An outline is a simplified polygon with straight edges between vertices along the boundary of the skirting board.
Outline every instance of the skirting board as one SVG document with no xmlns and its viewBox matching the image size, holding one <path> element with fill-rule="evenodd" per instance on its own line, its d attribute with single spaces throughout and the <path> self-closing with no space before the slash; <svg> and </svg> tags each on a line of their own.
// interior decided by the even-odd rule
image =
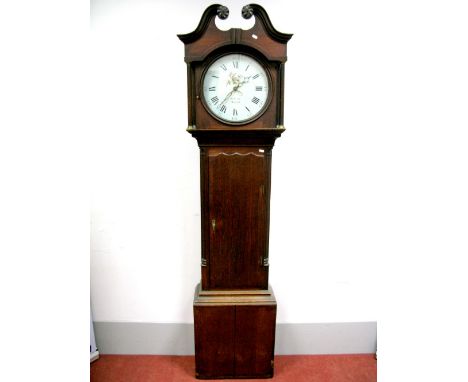
<svg viewBox="0 0 468 382">
<path fill-rule="evenodd" d="M 95 360 L 99 359 L 99 351 L 94 351 L 96 352 L 90 353 L 90 363 L 94 362 Z"/>
<path fill-rule="evenodd" d="M 279 355 L 292 354 L 353 354 L 376 353 L 377 341 L 377 322 L 353 322 L 349 323 L 276 324 L 276 335 L 275 354 Z M 193 324 L 175 323 L 142 323 L 120 322 L 94 322 L 95 337 L 100 354 L 146 354 L 169 355 L 194 355 L 194 329 Z"/>
</svg>

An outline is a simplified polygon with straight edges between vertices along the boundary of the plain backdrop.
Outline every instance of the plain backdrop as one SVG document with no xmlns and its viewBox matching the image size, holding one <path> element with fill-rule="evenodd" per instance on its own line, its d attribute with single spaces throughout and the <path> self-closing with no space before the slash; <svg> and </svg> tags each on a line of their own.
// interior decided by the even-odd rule
<svg viewBox="0 0 468 382">
<path fill-rule="evenodd" d="M 399 216 L 400 186 L 391 186 L 391 179 L 406 175 L 388 173 L 395 149 L 386 139 L 397 140 L 403 129 L 392 131 L 391 116 L 379 117 L 385 109 L 379 96 L 381 68 L 376 38 L 366 33 L 376 23 L 359 16 L 359 7 L 348 5 L 338 13 L 327 6 L 319 12 L 298 14 L 279 2 L 265 2 L 265 6 L 277 30 L 294 33 L 288 52 L 290 59 L 286 65 L 285 134 L 277 143 L 273 153 L 270 248 L 270 280 L 279 301 L 278 322 L 311 322 L 372 321 L 377 319 L 377 291 L 375 273 L 379 261 L 390 256 L 406 244 L 392 242 Z M 194 30 L 208 2 L 126 2 L 94 1 L 91 10 L 92 41 L 94 70 L 92 154 L 91 298 L 95 321 L 170 322 L 193 322 L 192 309 L 193 290 L 200 277 L 200 211 L 198 146 L 187 132 L 186 74 L 183 45 L 175 35 Z M 254 21 L 244 22 L 240 15 L 243 2 L 230 2 L 231 24 L 219 22 L 219 27 L 225 29 L 232 25 L 250 28 Z M 337 30 L 345 22 L 351 31 L 345 35 Z M 335 14 L 331 24 L 322 17 L 330 12 Z"/>
<path fill-rule="evenodd" d="M 466 105 L 466 97 L 452 97 L 458 86 L 445 74 L 435 76 L 441 66 L 460 66 L 464 51 L 440 36 L 440 31 L 434 23 L 435 4 L 422 8 L 410 3 L 399 8 L 392 5 L 378 7 L 371 1 L 313 3 L 301 9 L 300 2 L 261 1 L 277 30 L 295 34 L 288 45 L 286 72 L 285 118 L 286 133 L 276 143 L 273 153 L 270 248 L 270 280 L 278 298 L 278 322 L 337 322 L 378 320 L 380 298 L 378 286 L 382 274 L 397 289 L 416 282 L 421 289 L 448 266 L 439 256 L 458 256 L 457 238 L 465 232 L 466 178 L 459 173 L 466 142 L 453 140 L 462 125 L 455 112 Z M 192 322 L 193 289 L 200 278 L 200 211 L 198 146 L 187 132 L 186 79 L 183 46 L 175 34 L 192 32 L 209 2 L 177 1 L 166 2 L 94 0 L 91 9 L 93 75 L 92 192 L 91 259 L 91 299 L 95 321 Z M 253 19 L 245 24 L 239 13 L 244 2 L 229 1 L 230 23 L 218 22 L 219 28 L 251 27 Z M 423 271 L 436 261 L 439 265 L 436 275 Z M 443 26 L 456 32 L 463 22 Z M 442 18 L 451 8 L 438 8 Z M 369 17 L 369 7 L 376 11 Z"/>
<path fill-rule="evenodd" d="M 2 380 L 11 380 L 83 381 L 89 376 L 89 292 L 96 320 L 140 322 L 191 322 L 192 291 L 199 278 L 199 215 L 198 150 L 195 140 L 186 133 L 186 76 L 182 45 L 175 34 L 193 31 L 208 1 L 91 1 L 91 27 L 87 3 L 7 1 L 0 8 L 0 191 L 0 280 L 2 303 Z M 273 150 L 270 251 L 271 281 L 279 302 L 278 322 L 330 322 L 378 320 L 379 381 L 467 381 L 466 358 L 466 256 L 468 252 L 467 229 L 468 106 L 467 2 L 454 0 L 332 1 L 290 1 L 261 1 L 278 30 L 294 34 L 288 46 L 289 60 L 286 65 L 285 132 Z M 239 11 L 246 2 L 226 1 L 234 26 L 243 26 Z M 87 217 L 91 198 L 91 233 Z"/>
<path fill-rule="evenodd" d="M 276 143 L 273 153 L 270 240 L 270 280 L 278 299 L 278 323 L 299 323 L 379 321 L 379 353 L 384 355 L 388 340 L 380 334 L 396 323 L 408 330 L 403 338 L 411 344 L 399 347 L 402 358 L 410 364 L 416 346 L 438 340 L 444 345 L 423 347 L 429 352 L 450 347 L 447 342 L 461 334 L 458 330 L 447 332 L 463 315 L 458 293 L 462 290 L 467 268 L 456 265 L 467 252 L 467 88 L 466 15 L 455 2 L 417 1 L 329 1 L 325 2 L 261 1 L 277 30 L 294 34 L 288 45 L 285 98 L 285 133 Z M 209 1 L 97 1 L 91 5 L 91 30 L 93 69 L 92 119 L 91 302 L 96 321 L 192 322 L 193 289 L 200 277 L 199 163 L 197 142 L 187 133 L 186 76 L 182 45 L 175 34 L 193 31 Z M 226 1 L 231 18 L 217 24 L 221 28 L 252 26 L 240 17 L 242 1 Z M 428 374 L 445 378 L 446 369 Z M 441 323 L 443 331 L 434 331 L 434 322 Z M 395 316 L 391 325 L 384 320 L 388 314 Z"/>
</svg>

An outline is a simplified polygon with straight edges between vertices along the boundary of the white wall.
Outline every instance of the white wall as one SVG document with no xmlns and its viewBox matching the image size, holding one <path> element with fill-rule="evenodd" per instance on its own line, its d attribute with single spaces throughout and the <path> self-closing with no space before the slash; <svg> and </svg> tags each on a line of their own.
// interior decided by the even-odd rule
<svg viewBox="0 0 468 382">
<path fill-rule="evenodd" d="M 435 2 L 401 1 L 383 3 L 345 0 L 328 2 L 261 1 L 279 31 L 295 34 L 289 44 L 286 71 L 285 131 L 273 150 L 270 250 L 270 280 L 278 299 L 278 323 L 372 321 L 391 307 L 379 305 L 379 301 L 391 301 L 416 283 L 416 290 L 427 291 L 435 277 L 447 271 L 450 257 L 467 253 L 459 238 L 467 229 L 466 141 L 461 129 L 466 128 L 466 114 L 459 111 L 467 106 L 466 75 L 467 59 L 455 43 L 464 22 L 461 14 L 454 14 L 449 2 L 439 7 Z M 197 143 L 186 131 L 186 75 L 183 46 L 175 34 L 193 31 L 209 1 L 128 1 L 93 0 L 91 10 L 93 135 L 92 140 L 92 162 L 91 299 L 95 321 L 164 322 L 192 322 L 192 292 L 200 277 L 199 159 Z M 249 1 L 224 1 L 235 20 L 241 22 L 240 8 Z M 462 280 L 461 269 L 451 269 Z M 409 304 L 398 308 L 407 311 L 413 307 Z M 458 283 L 456 275 L 448 281 Z"/>
</svg>

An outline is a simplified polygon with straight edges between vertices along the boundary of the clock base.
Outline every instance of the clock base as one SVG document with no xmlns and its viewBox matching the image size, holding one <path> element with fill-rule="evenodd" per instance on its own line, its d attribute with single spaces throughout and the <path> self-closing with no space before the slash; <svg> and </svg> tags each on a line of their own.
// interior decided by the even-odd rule
<svg viewBox="0 0 468 382">
<path fill-rule="evenodd" d="M 194 301 L 195 347 L 196 377 L 200 379 L 247 378 L 269 378 L 273 377 L 276 314 L 277 303 L 271 287 L 267 290 L 245 290 L 205 291 L 197 284 Z"/>
</svg>

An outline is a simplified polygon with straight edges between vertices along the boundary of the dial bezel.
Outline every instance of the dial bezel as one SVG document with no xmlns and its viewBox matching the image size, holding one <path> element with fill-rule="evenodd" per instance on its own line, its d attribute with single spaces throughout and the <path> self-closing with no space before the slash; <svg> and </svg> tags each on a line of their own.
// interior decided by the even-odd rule
<svg viewBox="0 0 468 382">
<path fill-rule="evenodd" d="M 260 118 L 266 111 L 270 105 L 272 100 L 274 89 L 270 71 L 264 60 L 252 54 L 241 51 L 229 51 L 215 56 L 210 60 L 207 63 L 203 71 L 200 81 L 199 87 L 201 95 L 199 97 L 206 111 L 215 119 L 225 124 L 235 126 L 246 125 Z M 237 54 L 247 56 L 257 62 L 262 68 L 266 74 L 268 85 L 268 94 L 263 106 L 255 115 L 248 119 L 240 121 L 233 121 L 225 119 L 212 112 L 210 107 L 205 99 L 205 95 L 203 90 L 203 86 L 206 74 L 215 62 L 223 57 L 232 54 Z"/>
</svg>

